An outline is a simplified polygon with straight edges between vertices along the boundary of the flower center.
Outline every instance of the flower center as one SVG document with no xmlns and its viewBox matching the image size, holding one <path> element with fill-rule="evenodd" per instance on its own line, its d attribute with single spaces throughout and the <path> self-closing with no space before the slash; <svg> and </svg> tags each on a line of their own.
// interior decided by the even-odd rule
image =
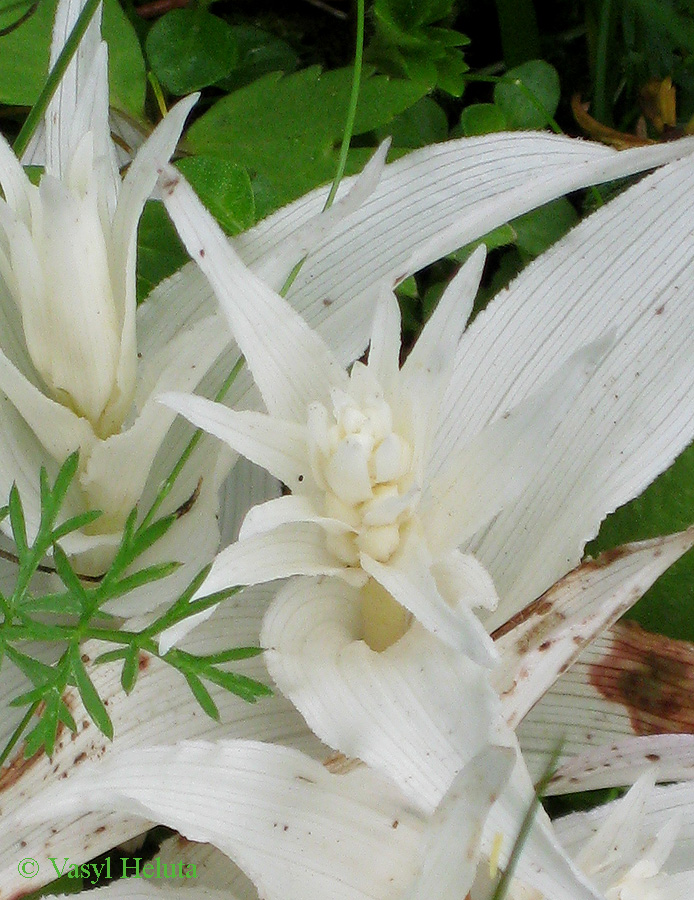
<svg viewBox="0 0 694 900">
<path fill-rule="evenodd" d="M 377 385 L 372 382 L 370 391 L 360 397 L 334 390 L 332 394 L 332 414 L 319 402 L 309 408 L 309 447 L 314 477 L 324 491 L 324 512 L 326 516 L 344 523 L 348 530 L 328 533 L 327 542 L 330 549 L 340 561 L 350 566 L 358 566 L 361 552 L 381 562 L 387 562 L 399 547 L 402 528 L 410 518 L 419 496 L 413 485 L 413 452 L 410 443 L 394 430 L 392 410 Z M 359 380 L 363 380 L 363 366 Z"/>
</svg>

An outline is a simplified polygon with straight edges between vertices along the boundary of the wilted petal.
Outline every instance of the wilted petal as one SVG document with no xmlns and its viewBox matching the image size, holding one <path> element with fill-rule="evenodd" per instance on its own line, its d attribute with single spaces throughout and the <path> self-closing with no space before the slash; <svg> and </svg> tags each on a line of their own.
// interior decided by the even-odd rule
<svg viewBox="0 0 694 900">
<path fill-rule="evenodd" d="M 520 723 L 517 733 L 531 773 L 542 771 L 543 761 L 560 738 L 564 740 L 562 763 L 576 754 L 582 754 L 601 746 L 609 746 L 631 736 L 664 733 L 694 733 L 694 706 L 691 701 L 694 684 L 691 643 L 646 632 L 633 622 L 623 621 L 614 625 L 585 649 L 571 668 L 557 680 Z"/>
<path fill-rule="evenodd" d="M 555 585 L 520 616 L 517 625 L 512 620 L 504 626 L 495 641 L 502 662 L 492 677 L 501 694 L 504 715 L 511 728 L 515 726 L 579 655 L 584 648 L 632 606 L 664 571 L 694 544 L 694 528 L 682 533 L 627 545 L 607 552 L 596 560 L 586 561 Z"/>
</svg>

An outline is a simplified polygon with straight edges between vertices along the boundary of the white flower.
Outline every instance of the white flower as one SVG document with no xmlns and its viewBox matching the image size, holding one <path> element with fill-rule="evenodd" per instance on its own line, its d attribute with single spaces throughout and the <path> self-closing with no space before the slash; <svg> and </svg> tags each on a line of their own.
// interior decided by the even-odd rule
<svg viewBox="0 0 694 900">
<path fill-rule="evenodd" d="M 605 147 L 546 135 L 519 133 L 452 142 L 423 149 L 387 167 L 370 197 L 357 208 L 341 208 L 345 215 L 319 216 L 327 192 L 321 188 L 232 241 L 245 263 L 277 289 L 298 258 L 312 251 L 288 295 L 345 365 L 365 350 L 377 292 L 382 283 L 395 281 L 539 203 L 592 182 L 625 175 L 681 155 L 691 148 L 686 142 L 619 154 Z M 385 733 L 401 756 L 410 736 L 417 736 L 409 771 L 428 753 L 429 771 L 410 787 L 431 797 L 441 796 L 464 763 L 457 747 L 462 738 L 466 756 L 472 752 L 468 731 L 484 746 L 482 731 L 492 702 L 484 674 L 417 624 L 386 651 L 359 654 L 351 632 L 306 608 L 302 630 L 298 616 L 291 619 L 297 645 L 307 656 L 296 663 L 306 668 L 308 688 L 325 683 L 328 708 L 347 713 L 348 738 L 378 745 Z M 58 739 L 53 759 L 37 758 L 27 765 L 18 756 L 0 782 L 3 816 L 21 807 L 63 776 L 66 792 L 85 758 L 115 760 L 130 747 L 186 738 L 260 738 L 303 748 L 319 759 L 324 750 L 281 693 L 252 707 L 212 687 L 223 720 L 218 724 L 201 715 L 187 687 L 156 660 L 149 659 L 130 698 L 121 693 L 119 666 L 109 664 L 92 669 L 92 678 L 107 699 L 118 737 L 111 745 L 88 724 L 71 740 Z M 87 815 L 55 815 L 43 804 L 42 819 L 21 834 L 12 833 L 0 847 L 1 897 L 27 887 L 17 872 L 18 851 L 70 855 L 83 861 L 142 829 L 142 821 L 133 815 L 134 800 Z M 203 276 L 191 267 L 156 290 L 141 312 L 147 340 L 140 345 L 146 359 L 150 345 L 165 347 L 170 335 L 214 315 L 215 303 Z M 587 342 L 616 327 L 625 307 L 602 303 L 589 330 L 579 314 L 556 335 L 556 317 L 540 304 L 538 310 L 518 302 L 527 319 L 523 348 L 536 355 L 548 333 L 558 341 L 547 376 Z M 271 589 L 249 588 L 186 639 L 186 650 L 209 653 L 228 648 L 230 633 L 239 644 L 255 642 Z M 671 256 L 662 231 L 649 228 L 649 206 L 644 202 L 632 220 L 624 217 L 606 230 L 608 239 L 630 223 L 625 239 L 637 242 L 636 288 L 619 294 L 638 305 L 643 271 L 659 275 L 661 262 Z M 481 363 L 470 334 L 464 351 L 474 371 L 487 364 L 500 371 L 501 389 L 518 381 L 519 400 L 527 389 L 506 346 L 484 337 Z M 474 433 L 481 421 L 516 403 L 480 403 L 481 392 L 470 390 L 471 408 L 454 420 Z M 567 889 L 567 864 L 555 862 L 546 879 L 556 900 L 595 897 L 579 884 Z M 581 273 L 580 255 L 606 239 L 597 227 L 570 254 L 578 266 L 570 280 L 573 290 L 586 289 L 590 282 Z M 338 633 L 335 651 L 346 671 L 336 667 L 323 639 L 313 641 L 306 625 Z M 663 191 L 675 222 L 684 222 L 685 196 L 664 183 Z M 340 605 L 355 610 L 343 584 L 330 578 L 315 592 L 318 606 L 337 585 Z M 613 490 L 606 475 L 603 483 L 591 485 L 588 495 L 610 507 Z M 0 687 L 14 697 L 22 678 L 9 667 Z M 519 591 L 513 602 L 519 609 L 544 588 L 535 584 Z M 0 736 L 6 741 L 17 722 L 16 710 L 0 719 Z M 607 265 L 591 288 L 607 296 L 604 281 L 614 284 Z M 408 643 L 417 640 L 437 650 L 423 657 L 408 651 Z M 560 543 L 552 567 L 565 571 L 571 563 Z M 541 535 L 523 526 L 519 533 L 533 549 Z M 262 657 L 248 663 L 248 674 L 264 678 Z M 249 489 L 238 480 L 231 484 L 230 497 L 246 497 Z M 605 440 L 609 409 L 593 437 L 596 445 Z M 512 616 L 504 589 L 499 617 Z M 608 458 L 619 455 L 624 438 L 618 434 Z M 168 781 L 180 807 L 180 778 Z M 468 705 L 460 700 L 461 676 L 466 678 Z M 538 566 L 539 581 L 549 585 L 547 566 Z M 573 444 L 591 452 L 584 432 Z M 189 543 L 192 549 L 209 531 L 202 528 Z M 548 258 L 547 291 L 552 291 L 552 264 Z M 551 516 L 555 496 L 550 490 L 546 509 Z M 546 381 L 529 367 L 530 382 Z M 79 699 L 67 692 L 81 720 Z M 363 674 L 370 679 L 371 693 L 363 691 Z M 244 274 L 237 288 L 243 293 L 248 284 Z M 255 472 L 251 485 L 264 484 Z M 367 696 L 372 705 L 358 708 Z M 476 670 L 479 683 L 467 676 Z"/>
<path fill-rule="evenodd" d="M 644 772 L 624 797 L 586 813 L 577 813 L 566 816 L 555 823 L 560 840 L 606 900 L 682 900 L 690 895 L 694 877 L 691 853 L 691 828 L 694 821 L 694 787 L 690 781 L 664 788 L 655 786 L 656 773 L 651 766 L 651 771 Z M 520 878 L 513 881 L 508 896 L 513 900 L 544 900 L 547 896 L 523 883 Z M 482 866 L 471 899 L 480 900 L 489 896 L 490 885 Z"/>
<path fill-rule="evenodd" d="M 99 508 L 104 513 L 89 529 L 66 538 L 64 548 L 75 556 L 78 572 L 99 573 L 108 565 L 129 510 L 147 493 L 150 500 L 165 474 L 162 463 L 152 472 L 153 461 L 173 421 L 151 398 L 164 387 L 194 387 L 227 344 L 211 317 L 173 332 L 162 327 L 162 311 L 145 307 L 136 313 L 135 280 L 136 232 L 143 205 L 155 186 L 158 167 L 171 156 L 194 98 L 183 101 L 167 116 L 137 154 L 122 182 L 109 130 L 107 48 L 101 40 L 97 14 L 46 112 L 40 152 L 46 163 L 39 187 L 32 185 L 6 141 L 0 138 L 0 179 L 5 197 L 0 202 L 0 421 L 0 494 L 6 498 L 13 480 L 17 482 L 26 510 L 30 533 L 39 525 L 38 474 L 41 464 L 52 474 L 72 451 L 80 450 L 80 468 L 64 514 Z M 83 5 L 64 0 L 57 9 L 51 54 L 54 62 Z M 213 535 L 216 487 L 211 477 L 193 519 L 204 519 Z M 160 559 L 189 559 L 192 551 L 173 533 Z M 216 541 L 206 541 L 203 556 L 213 553 Z"/>
</svg>

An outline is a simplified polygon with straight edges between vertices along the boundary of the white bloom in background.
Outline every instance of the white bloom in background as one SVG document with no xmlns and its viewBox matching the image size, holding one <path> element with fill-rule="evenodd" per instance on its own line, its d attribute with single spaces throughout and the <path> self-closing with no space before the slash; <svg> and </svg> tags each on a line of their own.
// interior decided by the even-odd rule
<svg viewBox="0 0 694 900">
<path fill-rule="evenodd" d="M 606 900 L 683 900 L 690 896 L 694 880 L 692 828 L 694 821 L 694 785 L 691 781 L 667 787 L 655 787 L 656 769 L 652 766 L 650 771 L 644 772 L 624 797 L 586 813 L 575 813 L 556 820 L 555 825 L 560 840 L 573 857 L 578 867 L 587 875 Z M 511 900 L 550 900 L 547 896 L 517 878 L 512 881 L 508 895 Z M 486 900 L 492 888 L 485 867 L 481 867 L 471 896 L 472 900 Z"/>
<path fill-rule="evenodd" d="M 173 421 L 151 397 L 165 387 L 195 387 L 227 343 L 210 317 L 173 334 L 162 326 L 162 311 L 136 310 L 135 273 L 137 225 L 142 209 L 156 182 L 157 168 L 171 156 L 194 98 L 182 101 L 164 120 L 140 150 L 121 181 L 109 128 L 107 49 L 100 37 L 100 11 L 91 24 L 46 113 L 40 152 L 46 166 L 38 186 L 32 185 L 6 141 L 0 137 L 0 180 L 5 197 L 0 202 L 0 432 L 0 495 L 6 498 L 13 480 L 18 484 L 31 532 L 38 526 L 38 471 L 43 464 L 52 474 L 72 451 L 80 450 L 80 469 L 64 515 L 100 508 L 104 514 L 83 533 L 71 534 L 63 544 L 76 558 L 77 571 L 99 573 L 108 565 L 128 513 L 147 491 L 151 502 L 166 469 L 152 470 L 154 459 Z M 64 1 L 57 9 L 51 53 L 54 63 L 83 5 Z M 214 551 L 216 485 L 210 476 L 199 508 L 189 519 L 206 521 L 213 539 L 203 541 L 207 555 Z M 168 537 L 163 559 L 188 559 L 191 550 L 174 534 Z"/>
</svg>

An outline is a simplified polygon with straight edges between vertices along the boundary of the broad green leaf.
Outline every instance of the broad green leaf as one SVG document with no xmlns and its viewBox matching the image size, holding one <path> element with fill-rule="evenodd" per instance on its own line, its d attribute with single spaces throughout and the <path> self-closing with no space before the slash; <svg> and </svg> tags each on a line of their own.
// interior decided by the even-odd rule
<svg viewBox="0 0 694 900">
<path fill-rule="evenodd" d="M 239 57 L 236 65 L 229 75 L 220 81 L 217 86 L 227 91 L 236 90 L 271 72 L 292 73 L 299 67 L 299 55 L 286 41 L 268 32 L 250 25 L 238 25 L 231 28 L 237 44 Z"/>
<path fill-rule="evenodd" d="M 560 95 L 559 76 L 553 66 L 543 60 L 532 60 L 508 71 L 502 82 L 496 85 L 494 91 L 494 101 L 504 112 L 508 125 L 512 129 L 527 129 L 544 128 L 555 114 Z"/>
<path fill-rule="evenodd" d="M 148 201 L 140 220 L 138 233 L 137 276 L 137 302 L 144 300 L 154 287 L 166 278 L 174 274 L 189 258 L 161 203 L 157 201 Z"/>
<path fill-rule="evenodd" d="M 448 136 L 448 124 L 445 112 L 431 97 L 423 97 L 412 106 L 401 113 L 387 126 L 377 131 L 379 141 L 390 135 L 394 147 L 417 148 L 445 140 Z"/>
<path fill-rule="evenodd" d="M 305 193 L 312 188 L 330 180 L 335 172 L 352 80 L 352 69 L 341 69 L 321 74 L 317 66 L 286 76 L 276 73 L 270 74 L 222 99 L 192 125 L 187 134 L 187 146 L 197 153 L 221 157 L 248 169 L 256 195 L 256 214 L 261 215 Z M 426 93 L 425 85 L 373 75 L 373 70 L 367 70 L 364 75 L 355 124 L 355 134 L 360 135 L 386 125 L 397 115 L 412 105 Z M 351 152 L 347 172 L 352 173 L 361 168 L 372 151 L 363 149 Z M 256 190 L 259 183 L 264 194 L 260 199 Z"/>
<path fill-rule="evenodd" d="M 690 445 L 678 459 L 636 499 L 619 508 L 604 521 L 597 537 L 586 549 L 588 554 L 594 556 L 603 551 L 631 541 L 645 539 L 685 529 L 694 523 L 694 445 Z M 690 551 L 662 575 L 628 615 L 649 630 L 659 632 L 674 638 L 694 641 L 694 554 Z"/>
<path fill-rule="evenodd" d="M 9 497 L 9 514 L 13 537 L 15 542 L 20 560 L 26 554 L 28 550 L 26 524 L 22 502 L 16 484 L 13 483 Z"/>
<path fill-rule="evenodd" d="M 195 156 L 182 159 L 176 164 L 192 185 L 205 206 L 215 217 L 227 234 L 232 235 L 240 233 L 254 224 L 255 207 L 252 186 L 246 169 L 226 159 L 210 156 Z"/>
<path fill-rule="evenodd" d="M 429 24 L 440 20 L 450 13 L 453 5 L 452 0 L 377 0 L 374 4 L 374 14 L 385 22 L 405 31 L 411 31 L 422 25 Z"/>
<path fill-rule="evenodd" d="M 41 0 L 31 18 L 10 34 L 0 37 L 0 102 L 12 105 L 31 106 L 39 96 L 48 72 L 50 38 L 57 0 Z M 145 65 L 136 34 L 117 0 L 104 0 L 103 35 L 109 45 L 109 78 L 112 106 L 140 118 L 143 112 L 146 84 Z"/>
<path fill-rule="evenodd" d="M 148 59 L 157 78 L 168 90 L 177 95 L 183 95 L 215 83 L 229 74 L 238 61 L 238 49 L 236 39 L 230 26 L 223 20 L 207 12 L 201 5 L 196 8 L 172 9 L 156 21 L 147 35 L 145 46 Z"/>
<path fill-rule="evenodd" d="M 503 110 L 495 104 L 489 103 L 479 103 L 470 105 L 461 112 L 459 131 L 461 136 L 472 136 L 504 131 L 508 126 Z"/>
</svg>

